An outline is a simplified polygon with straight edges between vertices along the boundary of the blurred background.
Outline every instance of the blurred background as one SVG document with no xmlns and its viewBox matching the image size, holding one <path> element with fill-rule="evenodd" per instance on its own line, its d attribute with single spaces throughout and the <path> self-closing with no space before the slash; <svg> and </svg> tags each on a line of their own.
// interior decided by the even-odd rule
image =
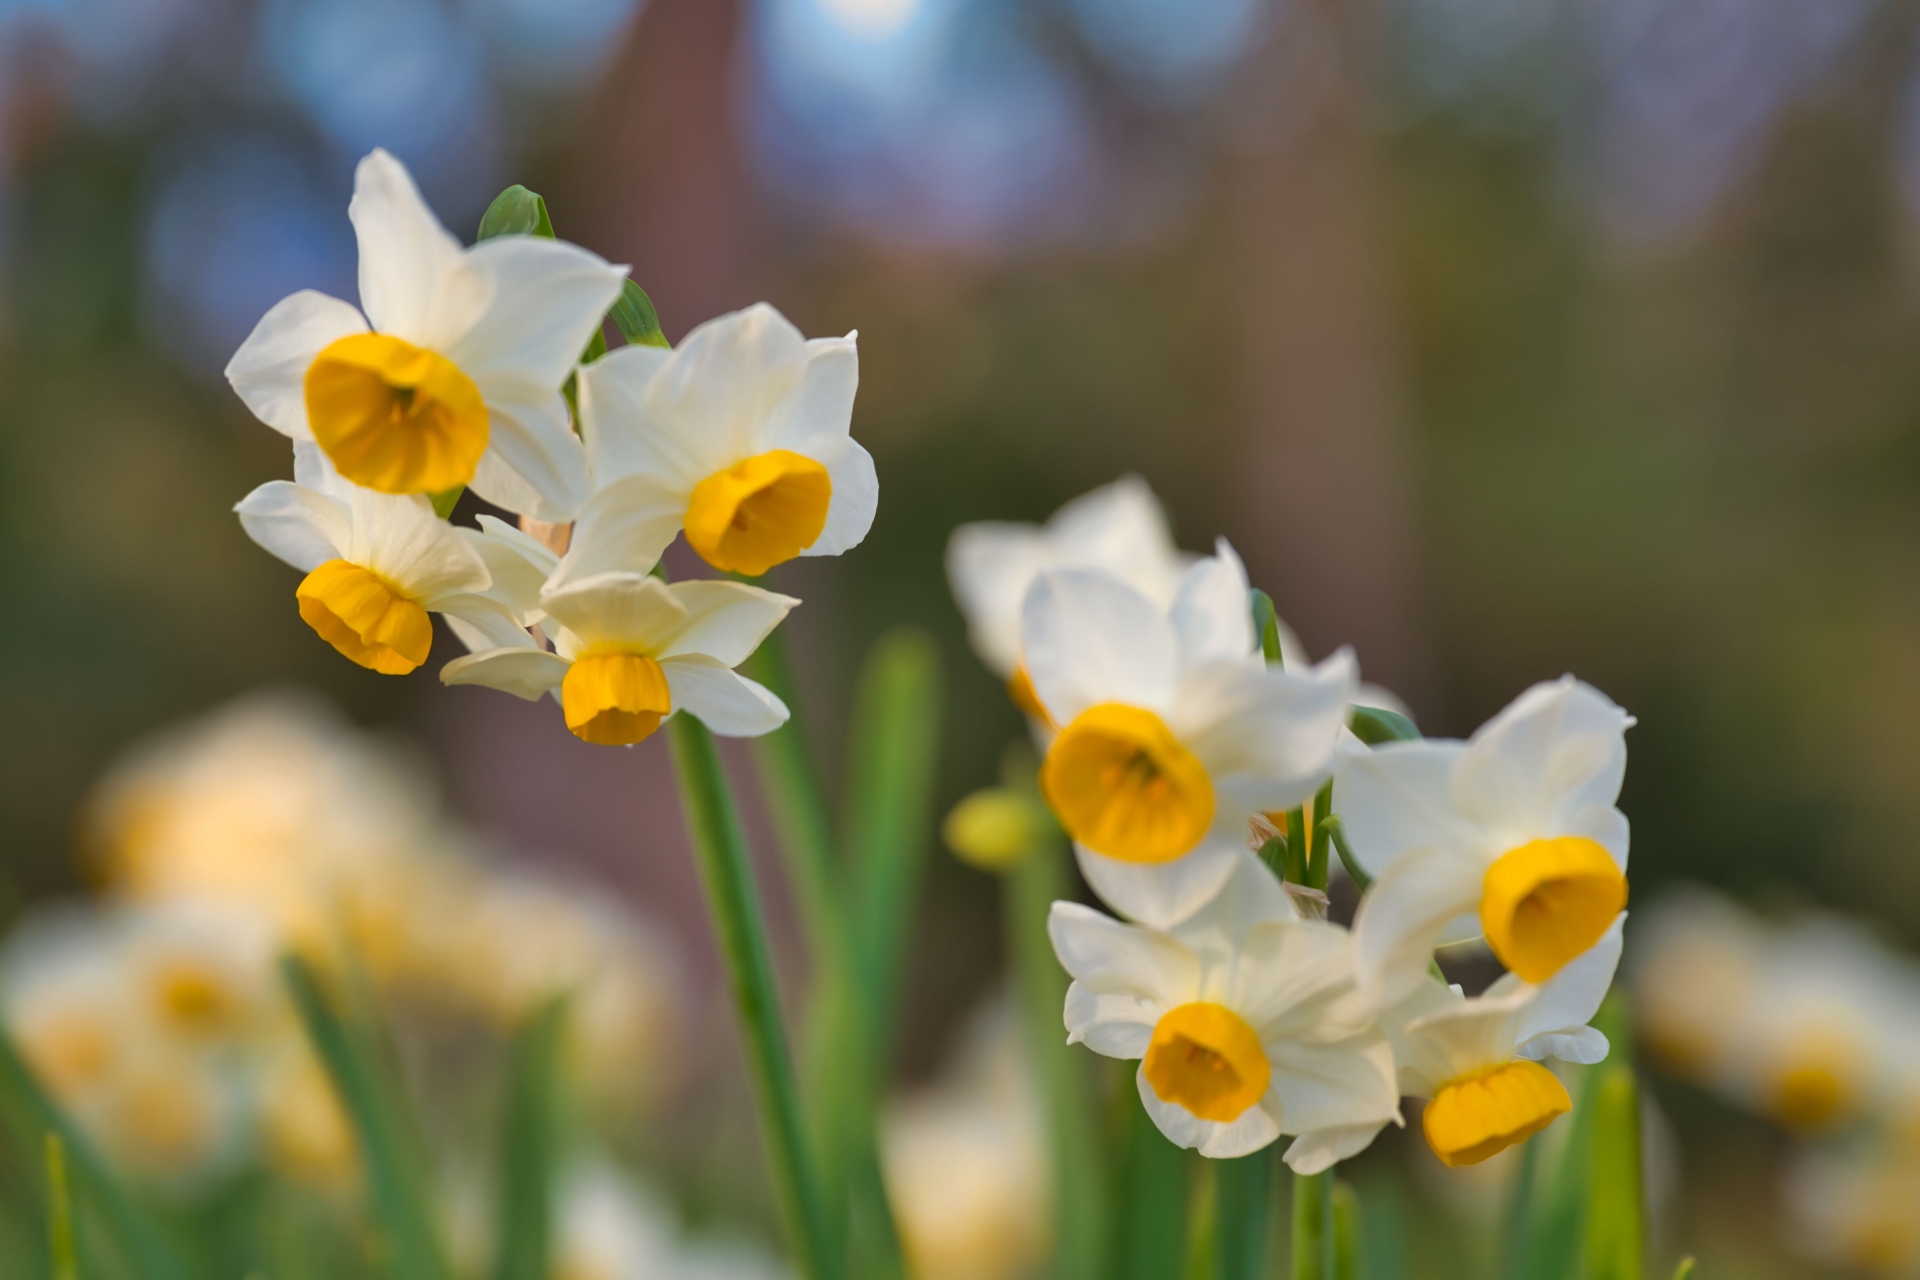
<svg viewBox="0 0 1920 1280">
<path fill-rule="evenodd" d="M 1189 549 L 1228 536 L 1315 656 L 1350 642 L 1367 678 L 1399 692 L 1429 734 L 1465 734 L 1530 682 L 1573 669 L 1639 715 L 1627 788 L 1636 900 L 1697 880 L 1774 911 L 1814 904 L 1850 913 L 1895 946 L 1920 944 L 1920 360 L 1920 9 L 1890 0 L 67 0 L 0 0 L 0 709 L 0 903 L 9 918 L 106 875 L 86 836 L 91 791 L 125 749 L 157 728 L 258 689 L 298 686 L 409 747 L 425 783 L 505 868 L 558 875 L 643 914 L 683 961 L 689 1062 L 735 1060 L 661 742 L 620 753 L 581 745 L 543 708 L 342 663 L 295 615 L 292 572 L 249 544 L 229 510 L 256 483 L 288 474 L 285 440 L 252 420 L 219 371 L 263 311 L 298 287 L 354 298 L 355 248 L 345 213 L 354 160 L 377 144 L 405 160 L 447 225 L 466 238 L 499 188 L 520 181 L 546 195 L 559 234 L 633 267 L 673 339 L 719 312 L 766 298 L 813 336 L 859 329 L 863 376 L 854 429 L 878 460 L 884 497 L 858 553 L 776 572 L 807 603 L 791 623 L 829 773 L 857 659 L 886 626 L 916 621 L 939 637 L 948 672 L 941 806 L 991 780 L 1020 720 L 967 650 L 939 559 L 956 522 L 1042 518 L 1067 498 L 1130 470 L 1149 478 Z M 1687 1085 L 1658 1091 L 1678 1155 L 1662 1227 L 1716 1277 L 1811 1275 L 1752 1208 L 1779 1197 L 1781 1135 Z M 929 876 L 900 1071 L 908 1082 L 933 1077 L 1001 967 L 994 881 L 940 855 Z"/>
</svg>

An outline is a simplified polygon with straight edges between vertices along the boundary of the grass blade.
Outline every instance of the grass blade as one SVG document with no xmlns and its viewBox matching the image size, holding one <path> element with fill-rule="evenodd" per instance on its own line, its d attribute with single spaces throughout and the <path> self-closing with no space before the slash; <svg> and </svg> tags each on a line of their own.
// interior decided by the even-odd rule
<svg viewBox="0 0 1920 1280">
<path fill-rule="evenodd" d="M 25 1135 L 57 1135 L 75 1187 L 99 1212 L 102 1224 L 131 1267 L 147 1280 L 191 1280 L 196 1274 L 145 1208 L 123 1187 L 101 1157 L 65 1117 L 40 1086 L 4 1031 L 0 1031 L 0 1103 L 11 1123 Z"/>
<path fill-rule="evenodd" d="M 1346 1181 L 1335 1181 L 1332 1200 L 1334 1241 L 1334 1280 L 1361 1280 L 1365 1274 L 1364 1241 L 1365 1237 L 1360 1200 L 1354 1187 Z"/>
<path fill-rule="evenodd" d="M 72 1202 L 67 1174 L 64 1143 L 56 1132 L 48 1131 L 45 1135 L 45 1158 L 47 1181 L 48 1221 L 48 1238 L 52 1280 L 78 1280 L 79 1270 L 77 1261 Z"/>
<path fill-rule="evenodd" d="M 1585 1280 L 1642 1280 L 1644 1248 L 1639 1103 L 1636 1073 L 1631 1065 L 1620 1063 L 1603 1066 L 1597 1085 L 1592 1143 L 1592 1175 L 1585 1235 Z"/>
<path fill-rule="evenodd" d="M 669 720 L 669 735 L 684 811 L 718 943 L 731 982 L 759 1110 L 763 1140 L 799 1263 L 808 1280 L 838 1280 L 845 1272 L 829 1238 L 815 1165 L 804 1138 L 799 1100 L 772 971 L 764 922 L 743 833 L 719 756 L 708 730 L 691 716 L 680 715 Z"/>
<path fill-rule="evenodd" d="M 1216 1179 L 1216 1275 L 1222 1280 L 1262 1280 L 1266 1274 L 1272 1190 L 1271 1170 L 1275 1152 L 1265 1149 L 1241 1158 L 1213 1161 Z"/>
<path fill-rule="evenodd" d="M 1187 1190 L 1188 1155 L 1165 1138 L 1144 1109 L 1129 1079 L 1127 1083 L 1129 1123 L 1114 1274 L 1118 1280 L 1163 1280 L 1181 1273 L 1188 1201 Z"/>
<path fill-rule="evenodd" d="M 493 1280 L 549 1280 L 554 1182 L 560 1155 L 559 1057 L 569 1007 L 564 996 L 547 1001 L 515 1033 L 509 1048 L 499 1164 L 496 1172 L 498 1237 Z"/>
<path fill-rule="evenodd" d="M 308 961 L 290 953 L 281 959 L 283 977 L 310 1040 L 354 1126 L 359 1143 L 373 1213 L 381 1231 L 385 1268 L 397 1280 L 450 1280 L 449 1267 L 439 1237 L 422 1161 L 403 1111 L 396 1083 L 383 1071 L 364 1034 L 356 1034 L 342 1018 Z"/>
<path fill-rule="evenodd" d="M 1333 1173 L 1329 1171 L 1311 1175 L 1294 1174 L 1292 1184 L 1291 1280 L 1334 1280 L 1329 1274 L 1329 1256 L 1338 1244 L 1331 1234 Z"/>
</svg>

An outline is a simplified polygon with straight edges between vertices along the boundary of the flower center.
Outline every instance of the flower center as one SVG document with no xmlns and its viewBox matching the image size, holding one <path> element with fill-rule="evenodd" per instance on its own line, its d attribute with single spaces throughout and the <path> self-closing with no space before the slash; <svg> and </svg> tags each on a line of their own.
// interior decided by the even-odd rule
<svg viewBox="0 0 1920 1280">
<path fill-rule="evenodd" d="M 1483 930 L 1493 951 L 1506 967 L 1529 983 L 1543 983 L 1568 962 L 1589 950 L 1605 933 L 1627 901 L 1627 880 L 1609 853 L 1596 842 L 1579 836 L 1533 840 L 1505 853 L 1490 866 L 1485 876 L 1480 913 Z"/>
<path fill-rule="evenodd" d="M 488 444 L 490 417 L 479 391 L 470 378 L 445 357 L 386 334 L 362 333 L 338 339 L 320 352 L 304 377 L 304 394 L 312 435 L 343 477 L 364 487 L 387 493 L 443 492 L 469 483 Z"/>
<path fill-rule="evenodd" d="M 1215 809 L 1214 789 L 1204 767 L 1152 711 L 1119 703 L 1103 703 L 1082 712 L 1055 738 L 1042 765 L 1041 788 L 1071 836 L 1099 854 L 1130 862 L 1161 863 L 1180 857 L 1197 845 L 1211 825 Z"/>
<path fill-rule="evenodd" d="M 432 625 L 426 610 L 386 580 L 367 568 L 337 558 L 320 565 L 303 580 L 296 591 L 300 615 L 316 632 L 350 660 L 383 674 L 405 675 L 417 668 L 427 658 L 432 642 Z"/>
<path fill-rule="evenodd" d="M 165 967 L 156 975 L 155 988 L 161 1012 L 165 1021 L 190 1035 L 212 1035 L 227 1030 L 239 1016 L 238 1001 L 226 988 L 215 974 L 195 965 L 185 962 Z"/>
<path fill-rule="evenodd" d="M 1142 1066 L 1145 1077 L 1159 1098 L 1183 1107 L 1201 1119 L 1225 1123 L 1233 1121 L 1259 1101 L 1268 1088 L 1271 1068 L 1254 1030 L 1236 1013 L 1216 1003 L 1194 1002 L 1171 1009 L 1157 1023 Z"/>
<path fill-rule="evenodd" d="M 1571 1101 L 1563 1085 L 1550 1071 L 1533 1061 L 1517 1060 L 1444 1084 L 1423 1112 L 1423 1129 L 1433 1153 L 1450 1168 L 1478 1163 L 1534 1134 L 1571 1109 Z"/>
<path fill-rule="evenodd" d="M 774 450 L 748 459 L 702 480 L 693 490 L 684 526 L 688 543 L 715 568 L 755 576 L 792 559 L 814 543 L 823 531 L 833 490 L 829 474 L 820 462 L 786 450 Z"/>
<path fill-rule="evenodd" d="M 567 727 L 584 741 L 600 745 L 633 745 L 652 734 L 672 708 L 671 695 L 661 667 L 653 658 L 638 654 L 614 652 L 580 656 L 570 667 L 562 684 L 562 704 Z"/>
<path fill-rule="evenodd" d="M 1774 1077 L 1769 1101 L 1773 1114 L 1785 1125 L 1803 1131 L 1818 1130 L 1828 1126 L 1852 1109 L 1857 1097 L 1855 1064 L 1858 1057 L 1842 1039 L 1830 1034 L 1816 1034 L 1795 1045 L 1783 1067 Z"/>
</svg>

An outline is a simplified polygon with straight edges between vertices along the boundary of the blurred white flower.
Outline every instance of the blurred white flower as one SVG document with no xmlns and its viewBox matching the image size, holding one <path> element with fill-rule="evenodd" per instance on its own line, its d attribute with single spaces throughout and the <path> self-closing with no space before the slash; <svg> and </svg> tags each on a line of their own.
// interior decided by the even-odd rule
<svg viewBox="0 0 1920 1280">
<path fill-rule="evenodd" d="M 1327 779 L 1354 689 L 1356 665 L 1345 649 L 1303 673 L 1268 667 L 1256 647 L 1243 566 L 1223 539 L 1215 556 L 1198 561 L 1183 575 L 1169 610 L 1107 572 L 1051 569 L 1039 576 L 1024 602 L 1022 651 L 1036 696 L 1059 732 L 1049 746 L 1039 775 L 1042 792 L 1074 842 L 1081 870 L 1101 897 L 1123 914 L 1157 928 L 1170 927 L 1204 907 L 1241 863 L 1250 861 L 1249 822 L 1257 815 L 1301 804 Z"/>
<path fill-rule="evenodd" d="M 586 460 L 559 392 L 620 289 L 626 272 L 573 245 L 535 236 L 501 236 L 466 249 L 438 223 L 400 162 L 378 148 L 359 163 L 349 214 L 359 241 L 361 309 L 310 290 L 293 294 L 270 310 L 232 359 L 226 373 L 237 393 L 264 422 L 296 440 L 314 440 L 350 482 L 389 494 L 433 493 L 468 485 L 493 504 L 547 520 L 571 519 L 587 495 Z"/>
<path fill-rule="evenodd" d="M 1872 1276 L 1909 1277 L 1920 1275 L 1920 1161 L 1913 1151 L 1868 1142 L 1801 1152 L 1790 1165 L 1783 1185 L 1797 1249 L 1817 1262 Z"/>
<path fill-rule="evenodd" d="M 657 1197 L 615 1167 L 599 1160 L 585 1160 L 575 1165 L 561 1180 L 557 1201 L 552 1280 L 792 1280 L 792 1270 L 745 1241 L 684 1237 L 667 1208 Z"/>
<path fill-rule="evenodd" d="M 1232 1158 L 1260 1149 L 1284 1133 L 1303 1135 L 1285 1155 L 1297 1172 L 1316 1173 L 1338 1158 L 1318 1134 L 1366 1129 L 1367 1135 L 1399 1115 L 1392 1049 L 1356 987 L 1352 940 L 1339 925 L 1299 918 L 1280 882 L 1263 866 L 1248 858 L 1206 908 L 1169 932 L 1130 926 L 1075 903 L 1055 902 L 1049 923 L 1056 954 L 1073 979 L 1064 1011 L 1069 1038 L 1111 1058 L 1142 1058 L 1136 1085 L 1146 1110 L 1169 1140 L 1213 1158 Z"/>
<path fill-rule="evenodd" d="M 873 460 L 849 433 L 859 368 L 855 336 L 807 340 L 773 307 L 762 304 L 701 324 L 674 351 L 639 344 L 623 347 L 579 370 L 580 419 L 596 490 L 580 519 L 582 540 L 607 559 L 589 564 L 579 548 L 562 561 L 559 581 L 570 582 L 609 570 L 645 573 L 683 527 L 688 544 L 716 569 L 756 576 L 797 556 L 839 555 L 862 542 L 877 510 L 878 486 Z"/>
<path fill-rule="evenodd" d="M 1462 916 L 1475 913 L 1494 954 L 1525 981 L 1539 984 L 1598 942 L 1626 903 L 1627 820 L 1615 805 L 1627 763 L 1624 734 L 1633 719 L 1597 691 L 1569 677 L 1528 690 L 1465 742 L 1434 740 L 1391 743 L 1342 755 L 1333 798 L 1352 852 L 1374 878 L 1353 925 L 1364 984 L 1378 1005 L 1389 1005 L 1422 984 L 1433 948 Z"/>
<path fill-rule="evenodd" d="M 933 1085 L 890 1101 L 881 1115 L 881 1148 L 886 1187 L 911 1272 L 919 1280 L 1011 1280 L 1031 1274 L 1050 1252 L 1052 1229 L 1052 1172 L 1041 1098 L 1010 1002 L 1002 997 L 979 1010 L 970 1021 L 956 1059 Z"/>
</svg>

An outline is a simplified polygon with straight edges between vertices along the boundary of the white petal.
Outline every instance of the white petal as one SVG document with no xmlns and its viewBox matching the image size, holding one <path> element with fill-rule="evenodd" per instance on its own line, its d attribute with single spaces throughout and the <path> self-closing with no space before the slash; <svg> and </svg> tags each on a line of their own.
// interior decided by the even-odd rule
<svg viewBox="0 0 1920 1280">
<path fill-rule="evenodd" d="M 308 289 L 284 298 L 263 317 L 226 366 L 225 374 L 238 396 L 264 423 L 297 440 L 311 439 L 304 399 L 304 377 L 318 353 L 338 339 L 367 330 L 366 321 L 351 304 Z"/>
<path fill-rule="evenodd" d="M 1175 735 L 1193 751 L 1216 781 L 1242 777 L 1257 785 L 1233 790 L 1236 798 L 1262 812 L 1290 808 L 1311 796 L 1331 772 L 1357 673 L 1350 651 L 1343 649 L 1308 671 L 1291 671 L 1235 661 L 1214 661 L 1191 672 L 1180 684 L 1170 725 Z"/>
<path fill-rule="evenodd" d="M 578 370 L 576 386 L 582 433 L 596 485 L 605 486 L 628 476 L 648 475 L 680 492 L 682 510 L 690 488 L 717 469 L 703 453 L 692 452 L 679 436 L 652 428 L 646 420 L 644 399 L 647 386 L 676 355 L 670 350 L 644 345 L 630 345 L 615 350 Z"/>
<path fill-rule="evenodd" d="M 1228 1159 L 1250 1154 L 1272 1143 L 1280 1134 L 1280 1126 L 1263 1105 L 1252 1106 L 1229 1124 L 1200 1119 L 1178 1104 L 1164 1101 L 1155 1093 L 1142 1068 L 1136 1075 L 1136 1086 L 1145 1109 L 1164 1135 L 1177 1146 L 1193 1149 L 1210 1159 Z"/>
<path fill-rule="evenodd" d="M 473 247 L 466 256 L 469 269 L 489 280 L 489 304 L 467 331 L 441 351 L 476 382 L 499 378 L 542 391 L 558 391 L 579 360 L 621 289 L 627 271 L 574 244 L 528 234 L 492 238 Z"/>
<path fill-rule="evenodd" d="M 1249 585 L 1243 564 L 1224 537 L 1216 542 L 1216 555 L 1197 561 L 1183 576 L 1169 615 L 1180 641 L 1183 662 L 1190 666 L 1218 659 L 1243 659 L 1252 654 L 1258 643 L 1253 631 Z"/>
<path fill-rule="evenodd" d="M 1568 676 L 1557 681 L 1535 685 L 1475 733 L 1456 768 L 1453 784 L 1455 802 L 1476 821 L 1502 831 L 1515 844 L 1536 836 L 1564 834 L 1573 814 L 1591 808 L 1609 809 L 1617 799 L 1626 766 L 1625 732 L 1632 718 L 1595 689 Z"/>
<path fill-rule="evenodd" d="M 1472 1073 L 1511 1062 L 1515 1056 L 1514 1022 L 1534 995 L 1532 990 L 1511 991 L 1451 1002 L 1436 1011 L 1408 1022 L 1398 1035 L 1402 1047 L 1401 1080 L 1403 1085 L 1429 1094 L 1433 1087 Z"/>
<path fill-rule="evenodd" d="M 479 555 L 487 566 L 492 583 L 487 593 L 525 620 L 543 612 L 539 602 L 540 593 L 558 561 L 554 552 L 538 540 L 491 515 L 478 516 L 481 530 L 455 529 Z"/>
<path fill-rule="evenodd" d="M 555 571 L 550 585 L 554 588 L 609 572 L 649 574 L 680 529 L 686 506 L 686 495 L 657 477 L 645 474 L 627 475 L 597 490 L 578 514 L 567 553 Z"/>
<path fill-rule="evenodd" d="M 259 486 L 235 507 L 244 529 L 257 544 L 294 568 L 308 573 L 323 563 L 341 557 L 350 543 L 351 533 L 347 514 L 326 496 L 288 481 L 273 481 Z"/>
<path fill-rule="evenodd" d="M 1336 1126 L 1308 1131 L 1298 1136 L 1283 1155 L 1283 1160 L 1294 1173 L 1307 1177 L 1323 1172 L 1335 1164 L 1353 1157 L 1365 1150 L 1384 1127 L 1386 1122 L 1344 1126 Z"/>
<path fill-rule="evenodd" d="M 1594 1064 L 1605 1060 L 1610 1050 L 1609 1041 L 1603 1033 L 1590 1026 L 1582 1026 L 1536 1036 L 1523 1042 L 1516 1051 L 1518 1057 L 1535 1061 L 1542 1061 L 1553 1058 L 1581 1065 Z"/>
<path fill-rule="evenodd" d="M 489 280 L 467 267 L 464 250 L 427 207 L 406 169 L 386 151 L 377 149 L 359 162 L 349 213 L 359 244 L 359 286 L 362 305 L 374 328 L 435 351 L 444 351 L 488 307 Z"/>
<path fill-rule="evenodd" d="M 1354 921 L 1353 932 L 1362 987 L 1378 1008 L 1394 1003 L 1425 980 L 1433 948 L 1450 921 L 1460 913 L 1478 908 L 1484 872 L 1478 865 L 1442 850 L 1420 850 L 1402 857 L 1380 874 L 1362 900 Z"/>
<path fill-rule="evenodd" d="M 722 580 L 698 580 L 672 584 L 669 589 L 687 613 L 679 628 L 654 655 L 661 659 L 686 655 L 702 655 L 731 668 L 744 661 L 800 600 L 745 584 Z"/>
<path fill-rule="evenodd" d="M 459 593 L 434 599 L 430 608 L 444 616 L 458 637 L 472 651 L 531 646 L 532 642 L 517 613 L 506 604 L 488 596 L 471 593 Z"/>
<path fill-rule="evenodd" d="M 530 701 L 560 687 L 571 664 L 557 655 L 540 649 L 513 647 L 475 653 L 448 662 L 441 670 L 441 682 L 451 685 L 475 684 L 506 692 Z"/>
<path fill-rule="evenodd" d="M 759 736 L 779 728 L 790 716 L 786 705 L 768 690 L 710 658 L 691 654 L 662 660 L 661 667 L 669 686 L 675 710 L 696 716 L 716 735 L 731 737 Z"/>
<path fill-rule="evenodd" d="M 858 358 L 856 340 L 852 336 L 808 340 L 797 383 L 770 413 L 765 430 L 767 448 L 787 448 L 813 456 L 803 445 L 821 435 L 846 436 L 849 432 L 858 379 Z"/>
<path fill-rule="evenodd" d="M 430 502 L 422 495 L 390 495 L 357 488 L 350 496 L 352 527 L 351 553 L 345 558 L 378 572 L 431 609 L 437 598 L 463 592 L 482 592 L 490 586 L 490 577 L 481 556 L 449 525 L 434 514 Z"/>
<path fill-rule="evenodd" d="M 1377 1031 L 1327 1045 L 1288 1040 L 1267 1043 L 1264 1048 L 1273 1067 L 1273 1090 L 1280 1095 L 1282 1124 L 1289 1133 L 1390 1121 L 1398 1115 L 1398 1097 L 1393 1054 L 1384 1034 Z"/>
<path fill-rule="evenodd" d="M 1183 943 L 1203 955 L 1235 955 L 1244 947 L 1250 934 L 1264 926 L 1300 920 L 1299 913 L 1279 878 L 1250 851 L 1233 859 L 1226 881 L 1198 912 L 1173 927 L 1173 934 Z"/>
<path fill-rule="evenodd" d="M 798 385 L 808 363 L 808 346 L 798 331 L 773 308 L 763 303 L 701 324 L 684 339 L 671 358 L 648 383 L 643 398 L 643 421 L 650 432 L 669 437 L 698 462 L 697 473 L 703 477 L 773 447 L 766 434 L 777 408 Z"/>
<path fill-rule="evenodd" d="M 1041 534 L 1033 526 L 1005 523 L 978 523 L 958 526 L 949 539 L 945 560 L 949 584 L 969 626 L 969 637 L 977 653 L 996 675 L 1007 677 L 1021 661 L 1021 605 L 1036 576 L 1051 562 Z"/>
<path fill-rule="evenodd" d="M 1537 1036 L 1580 1028 L 1594 1017 L 1611 986 L 1621 956 L 1623 928 L 1627 913 L 1622 912 L 1599 941 L 1584 954 L 1567 963 L 1539 988 L 1532 1002 L 1519 1014 L 1514 1034 L 1521 1044 Z"/>
<path fill-rule="evenodd" d="M 564 399 L 557 391 L 537 393 L 515 385 L 480 383 L 489 414 L 489 442 L 471 485 L 476 494 L 499 507 L 550 522 L 570 521 L 588 497 L 589 485 L 584 449 L 572 430 Z"/>
<path fill-rule="evenodd" d="M 801 554 L 809 556 L 838 555 L 856 546 L 866 537 L 877 511 L 878 483 L 874 462 L 863 446 L 845 434 L 817 435 L 796 447 L 796 451 L 821 463 L 828 471 L 832 489 L 827 519 L 819 538 Z"/>
<path fill-rule="evenodd" d="M 1096 1053 L 1120 1059 L 1137 1059 L 1144 1056 L 1150 1044 L 1154 1029 L 1167 1007 L 1153 997 L 1136 991 L 1099 992 L 1082 983 L 1074 982 L 1069 987 L 1064 1006 L 1064 1021 L 1070 1043 L 1083 1043 Z"/>
<path fill-rule="evenodd" d="M 1065 725 L 1090 706 L 1118 701 L 1166 714 L 1171 710 L 1178 668 L 1178 644 L 1166 617 L 1151 601 L 1115 577 L 1095 570 L 1052 570 L 1039 575 L 1023 604 L 1023 647 L 1027 669 L 1039 699 L 1058 724 Z"/>
<path fill-rule="evenodd" d="M 686 623 L 688 611 L 661 580 L 647 575 L 609 572 L 543 592 L 541 604 L 550 616 L 578 637 L 583 646 L 615 644 L 651 654 Z"/>
<path fill-rule="evenodd" d="M 1353 987 L 1356 973 L 1350 936 L 1344 928 L 1324 921 L 1282 920 L 1262 924 L 1248 931 L 1239 950 L 1234 981 L 1226 1002 L 1265 1039 L 1281 1034 L 1331 1040 L 1356 1029 L 1343 1025 L 1327 1031 L 1311 1023 L 1324 1020 L 1330 997 Z"/>
<path fill-rule="evenodd" d="M 1166 863 L 1152 864 L 1126 862 L 1099 854 L 1075 843 L 1075 855 L 1083 876 L 1103 901 L 1125 916 L 1156 929 L 1170 929 L 1193 916 L 1213 900 L 1243 858 L 1252 859 L 1250 850 L 1210 838 L 1190 853 Z"/>
<path fill-rule="evenodd" d="M 1399 859 L 1416 850 L 1438 848 L 1493 857 L 1503 850 L 1489 849 L 1483 835 L 1454 806 L 1451 789 L 1452 772 L 1467 748 L 1460 742 L 1430 740 L 1384 744 L 1373 749 L 1343 754 L 1337 761 L 1333 806 L 1339 815 L 1346 840 L 1363 869 L 1377 878 Z"/>
<path fill-rule="evenodd" d="M 1126 994 L 1157 1002 L 1162 1009 L 1190 1001 L 1197 990 L 1199 971 L 1193 954 L 1166 934 L 1125 924 L 1079 903 L 1056 901 L 1049 912 L 1048 928 L 1055 954 L 1068 974 L 1096 995 Z"/>
</svg>

